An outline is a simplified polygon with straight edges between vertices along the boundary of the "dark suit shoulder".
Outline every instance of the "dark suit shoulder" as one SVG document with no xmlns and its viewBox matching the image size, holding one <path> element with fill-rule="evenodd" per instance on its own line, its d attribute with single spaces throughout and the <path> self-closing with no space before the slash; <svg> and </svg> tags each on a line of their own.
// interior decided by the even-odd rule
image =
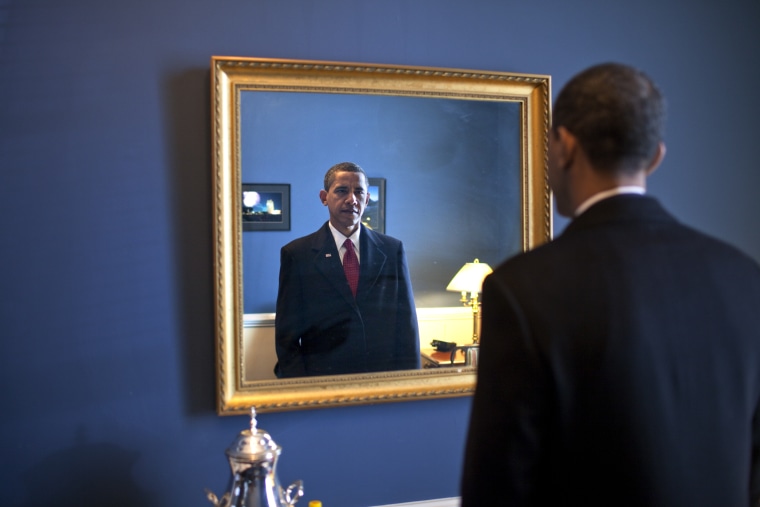
<svg viewBox="0 0 760 507">
<path fill-rule="evenodd" d="M 319 229 L 312 233 L 295 239 L 291 241 L 282 247 L 281 251 L 296 251 L 315 248 L 321 248 L 327 239 L 332 239 L 332 235 L 326 221 L 325 224 Z"/>
<path fill-rule="evenodd" d="M 400 239 L 369 229 L 362 225 L 362 230 L 361 234 L 367 238 L 371 242 L 379 247 L 392 248 L 398 248 L 402 243 Z"/>
<path fill-rule="evenodd" d="M 760 269 L 757 262 L 739 249 L 726 242 L 678 221 L 652 197 L 635 195 L 620 195 L 597 203 L 568 225 L 566 229 L 553 240 L 528 252 L 519 253 L 495 268 L 498 277 L 522 278 L 524 273 L 542 273 L 542 278 L 553 276 L 563 277 L 580 266 L 588 267 L 591 272 L 604 266 L 615 265 L 615 259 L 656 259 L 658 263 L 672 262 L 681 265 L 686 258 L 696 257 L 703 266 L 709 263 L 733 266 L 733 271 L 743 270 L 748 276 L 755 277 Z"/>
</svg>

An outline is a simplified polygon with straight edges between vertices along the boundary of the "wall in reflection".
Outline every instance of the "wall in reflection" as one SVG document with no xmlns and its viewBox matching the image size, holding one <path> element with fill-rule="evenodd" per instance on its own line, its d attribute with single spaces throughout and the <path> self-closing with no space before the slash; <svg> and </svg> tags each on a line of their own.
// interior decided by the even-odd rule
<svg viewBox="0 0 760 507">
<path fill-rule="evenodd" d="M 325 171 L 336 162 L 351 160 L 361 165 L 371 177 L 386 178 L 386 233 L 404 240 L 418 308 L 458 305 L 457 295 L 444 291 L 447 283 L 463 263 L 477 258 L 494 266 L 521 248 L 521 225 L 512 220 L 520 213 L 519 104 L 422 98 L 244 91 L 241 98 L 242 183 L 289 183 L 291 187 L 291 231 L 246 231 L 243 235 L 244 314 L 274 312 L 278 279 L 280 247 L 298 237 L 311 233 L 327 221 L 328 213 L 317 198 Z"/>
<path fill-rule="evenodd" d="M 277 381 L 273 368 L 277 361 L 275 349 L 275 342 L 274 313 L 245 315 L 243 325 L 243 350 L 248 351 L 243 357 L 243 377 L 245 382 L 268 381 Z M 464 307 L 457 308 L 424 308 L 418 309 L 418 317 L 420 336 L 420 348 L 424 353 L 431 352 L 431 340 L 439 340 L 449 342 L 454 342 L 461 345 L 471 341 L 473 323 L 471 309 Z M 446 363 L 444 354 L 442 368 L 452 367 L 458 365 Z"/>
</svg>

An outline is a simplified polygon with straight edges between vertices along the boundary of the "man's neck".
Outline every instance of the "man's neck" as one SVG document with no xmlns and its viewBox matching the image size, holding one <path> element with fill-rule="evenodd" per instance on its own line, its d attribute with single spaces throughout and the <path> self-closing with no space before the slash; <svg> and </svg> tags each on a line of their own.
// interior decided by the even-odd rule
<svg viewBox="0 0 760 507">
<path fill-rule="evenodd" d="M 358 243 L 358 238 L 361 228 L 360 224 L 350 229 L 345 229 L 345 230 L 335 226 L 331 221 L 328 221 L 329 226 L 337 243 L 338 238 L 338 234 L 344 237 L 343 239 L 348 238 L 355 238 L 353 243 Z M 342 244 L 342 242 L 339 243 Z"/>
<path fill-rule="evenodd" d="M 357 232 L 356 231 L 360 229 L 360 223 L 354 226 L 349 228 L 342 227 L 335 224 L 330 220 L 328 222 L 330 226 L 333 230 L 338 232 L 346 237 L 350 237 Z"/>
<path fill-rule="evenodd" d="M 645 187 L 634 185 L 622 185 L 598 192 L 588 198 L 578 206 L 573 214 L 573 218 L 580 215 L 589 208 L 596 203 L 603 200 L 616 195 L 627 194 L 636 194 L 643 195 L 645 192 Z"/>
<path fill-rule="evenodd" d="M 643 170 L 625 174 L 600 172 L 587 164 L 576 171 L 574 183 L 573 201 L 576 202 L 573 217 L 577 216 L 584 211 L 594 203 L 607 197 L 623 193 L 644 193 L 646 186 L 646 174 Z"/>
</svg>

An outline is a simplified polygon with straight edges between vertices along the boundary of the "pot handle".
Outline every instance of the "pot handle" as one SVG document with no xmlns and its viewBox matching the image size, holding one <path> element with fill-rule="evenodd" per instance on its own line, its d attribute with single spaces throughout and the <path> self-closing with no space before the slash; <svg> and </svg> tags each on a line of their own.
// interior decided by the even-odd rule
<svg viewBox="0 0 760 507">
<path fill-rule="evenodd" d="M 284 495 L 284 499 L 287 505 L 291 506 L 295 504 L 298 500 L 298 499 L 304 495 L 303 485 L 303 481 L 298 480 L 293 483 L 285 490 Z"/>
</svg>

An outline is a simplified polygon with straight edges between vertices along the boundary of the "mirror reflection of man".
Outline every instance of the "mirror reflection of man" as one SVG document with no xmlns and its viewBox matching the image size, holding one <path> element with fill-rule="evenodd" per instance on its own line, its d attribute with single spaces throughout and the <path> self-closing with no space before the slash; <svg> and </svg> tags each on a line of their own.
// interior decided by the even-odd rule
<svg viewBox="0 0 760 507">
<path fill-rule="evenodd" d="M 362 168 L 352 162 L 343 162 L 329 169 L 324 178 L 324 189 L 319 192 L 321 203 L 329 209 L 329 220 L 316 232 L 293 241 L 282 248 L 275 325 L 277 364 L 274 371 L 279 378 L 414 369 L 420 368 L 419 334 L 412 288 L 402 241 L 369 229 L 361 224 L 362 215 L 369 201 L 368 178 Z M 352 287 L 353 272 L 358 274 Z"/>
</svg>

